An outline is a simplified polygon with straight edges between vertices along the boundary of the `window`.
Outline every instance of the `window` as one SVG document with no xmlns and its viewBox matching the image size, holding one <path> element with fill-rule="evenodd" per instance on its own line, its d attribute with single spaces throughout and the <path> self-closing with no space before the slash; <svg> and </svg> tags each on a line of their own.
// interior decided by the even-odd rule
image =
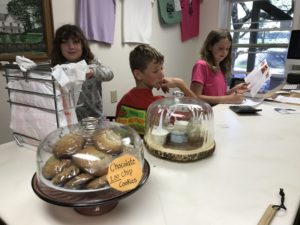
<svg viewBox="0 0 300 225">
<path fill-rule="evenodd" d="M 253 70 L 262 60 L 266 59 L 270 67 L 270 71 L 273 78 L 280 78 L 284 79 L 284 72 L 286 56 L 291 32 L 294 13 L 295 0 L 255 0 L 251 1 L 247 0 L 229 0 L 230 21 L 229 26 L 233 39 L 233 49 L 232 53 L 233 65 L 233 77 L 245 77 L 247 73 Z"/>
</svg>

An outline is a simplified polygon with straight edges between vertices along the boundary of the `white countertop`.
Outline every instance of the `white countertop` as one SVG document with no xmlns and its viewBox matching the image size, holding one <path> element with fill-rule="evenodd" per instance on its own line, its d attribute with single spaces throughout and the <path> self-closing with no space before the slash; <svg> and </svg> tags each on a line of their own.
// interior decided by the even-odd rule
<svg viewBox="0 0 300 225">
<path fill-rule="evenodd" d="M 146 184 L 134 194 L 120 201 L 116 208 L 104 215 L 98 216 L 82 216 L 70 208 L 53 205 L 42 200 L 32 191 L 31 180 L 36 168 L 35 156 L 36 152 L 35 148 L 19 147 L 13 142 L 7 143 L 0 146 L 0 165 L 1 193 L 0 216 L 8 225 L 48 225 L 65 224 L 80 225 L 84 224 L 89 225 L 180 225 L 184 224 L 191 225 L 252 225 L 257 224 L 262 215 L 269 204 L 280 204 L 279 188 L 283 188 L 285 193 L 285 204 L 287 211 L 279 211 L 272 221 L 272 225 L 292 225 L 300 202 L 300 114 L 280 114 L 274 110 L 274 106 L 283 106 L 285 105 L 266 102 L 258 107 L 264 109 L 255 116 L 239 116 L 228 109 L 228 105 L 220 105 L 213 107 L 214 115 L 216 149 L 212 156 L 195 162 L 185 163 L 177 163 L 157 158 L 146 152 L 145 156 L 151 167 L 150 176 Z M 286 105 L 287 107 L 300 109 L 300 107 Z"/>
</svg>

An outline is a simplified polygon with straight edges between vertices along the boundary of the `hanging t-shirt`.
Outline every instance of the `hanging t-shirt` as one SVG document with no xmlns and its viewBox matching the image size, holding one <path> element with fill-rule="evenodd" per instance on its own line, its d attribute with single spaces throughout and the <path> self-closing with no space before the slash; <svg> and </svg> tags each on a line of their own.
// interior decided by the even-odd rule
<svg viewBox="0 0 300 225">
<path fill-rule="evenodd" d="M 152 31 L 152 18 L 153 4 L 154 0 L 123 0 L 123 43 L 144 43 L 149 44 L 151 39 Z"/>
<path fill-rule="evenodd" d="M 110 44 L 113 43 L 114 34 L 115 26 L 115 17 L 116 5 L 115 0 L 78 0 L 79 14 L 79 25 L 83 31 L 85 35 L 88 40 L 93 40 L 103 42 Z"/>
<path fill-rule="evenodd" d="M 197 36 L 199 35 L 199 20 L 200 4 L 200 0 L 181 0 L 182 15 L 181 26 L 181 38 L 182 42 Z"/>
</svg>

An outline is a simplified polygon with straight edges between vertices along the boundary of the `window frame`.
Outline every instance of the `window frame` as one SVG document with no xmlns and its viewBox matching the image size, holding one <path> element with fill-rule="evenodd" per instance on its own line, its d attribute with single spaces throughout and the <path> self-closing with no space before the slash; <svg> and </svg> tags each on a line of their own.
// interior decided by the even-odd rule
<svg viewBox="0 0 300 225">
<path fill-rule="evenodd" d="M 253 32 L 257 31 L 266 33 L 272 31 L 287 31 L 291 33 L 293 29 L 296 13 L 296 1 L 294 1 L 293 18 L 290 20 L 288 20 L 291 24 L 289 28 L 252 28 L 247 30 L 243 29 L 231 29 L 232 11 L 232 3 L 251 2 L 258 2 L 263 0 L 220 0 L 220 8 L 226 9 L 227 13 L 226 15 L 220 11 L 219 12 L 220 17 L 219 22 L 219 26 L 228 29 L 231 33 L 238 32 L 244 32 L 246 31 Z M 234 56 L 235 49 L 242 48 L 247 48 L 250 59 L 247 63 L 247 67 L 245 75 L 254 68 L 255 64 L 255 55 L 261 51 L 257 51 L 257 48 L 267 49 L 272 48 L 285 48 L 287 51 L 289 43 L 257 43 L 258 38 L 256 38 L 256 43 L 234 43 L 234 39 L 232 44 L 233 54 L 232 72 L 234 73 L 234 66 L 235 54 Z M 223 22 L 221 19 L 223 16 Z M 248 41 L 250 42 L 250 37 Z"/>
</svg>

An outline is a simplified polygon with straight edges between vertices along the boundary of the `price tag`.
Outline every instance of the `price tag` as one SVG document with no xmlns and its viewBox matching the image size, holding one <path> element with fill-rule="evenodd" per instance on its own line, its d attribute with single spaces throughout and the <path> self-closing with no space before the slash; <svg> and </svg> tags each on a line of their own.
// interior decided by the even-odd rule
<svg viewBox="0 0 300 225">
<path fill-rule="evenodd" d="M 117 158 L 111 162 L 108 168 L 108 170 L 107 179 L 110 186 L 115 189 L 123 192 L 134 189 L 136 187 L 137 187 L 142 177 L 142 169 L 138 160 L 138 159 L 131 155 L 127 154 Z"/>
</svg>

